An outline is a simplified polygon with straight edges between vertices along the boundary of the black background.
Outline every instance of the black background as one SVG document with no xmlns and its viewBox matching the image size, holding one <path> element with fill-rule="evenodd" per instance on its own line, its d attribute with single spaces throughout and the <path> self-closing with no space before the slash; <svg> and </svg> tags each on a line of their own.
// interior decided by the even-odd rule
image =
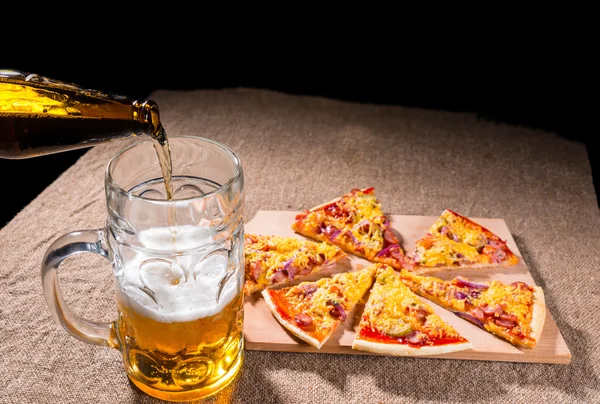
<svg viewBox="0 0 600 404">
<path fill-rule="evenodd" d="M 114 55 L 101 51 L 87 55 L 65 53 L 26 60 L 22 57 L 3 58 L 1 67 L 26 71 L 96 89 L 143 99 L 156 89 L 215 89 L 231 87 L 263 88 L 297 94 L 317 95 L 358 102 L 389 104 L 476 113 L 480 118 L 544 129 L 586 145 L 593 169 L 598 158 L 593 142 L 597 131 L 590 125 L 597 92 L 591 91 L 587 66 L 575 51 L 559 52 L 548 43 L 544 49 L 538 45 L 534 48 L 521 47 L 518 52 L 511 47 L 481 53 L 472 48 L 457 54 L 454 48 L 414 54 L 405 53 L 401 47 L 349 51 L 332 46 L 331 51 L 315 53 L 301 49 L 281 55 L 272 47 L 261 53 L 254 49 L 241 52 L 198 53 L 192 51 L 141 59 L 125 55 Z M 5 186 L 0 221 L 2 226 L 80 157 L 87 150 L 80 150 L 22 160 L 0 160 L 0 168 Z M 599 173 L 593 172 L 597 190 Z M 7 189 L 13 191 L 9 198 Z"/>
</svg>

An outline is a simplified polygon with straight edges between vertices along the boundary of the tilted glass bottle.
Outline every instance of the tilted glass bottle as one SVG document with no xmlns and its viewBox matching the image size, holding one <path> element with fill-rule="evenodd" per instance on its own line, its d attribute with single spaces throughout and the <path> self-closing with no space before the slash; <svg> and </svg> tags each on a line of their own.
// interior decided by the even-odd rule
<svg viewBox="0 0 600 404">
<path fill-rule="evenodd" d="M 159 123 L 157 104 L 150 100 L 139 101 L 124 96 L 86 89 L 78 85 L 50 79 L 46 77 L 14 70 L 0 70 L 0 158 L 11 159 L 20 159 L 92 146 L 102 143 L 142 135 L 150 134 Z"/>
</svg>

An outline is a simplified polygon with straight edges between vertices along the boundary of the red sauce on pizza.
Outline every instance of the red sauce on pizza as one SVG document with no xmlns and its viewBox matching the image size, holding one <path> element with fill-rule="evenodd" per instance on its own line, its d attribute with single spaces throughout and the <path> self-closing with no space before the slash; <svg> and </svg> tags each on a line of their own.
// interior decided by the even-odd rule
<svg viewBox="0 0 600 404">
<path fill-rule="evenodd" d="M 286 300 L 281 294 L 274 290 L 270 290 L 269 293 L 277 311 L 284 321 L 293 322 L 293 314 L 288 311 L 289 306 L 286 304 Z"/>
<path fill-rule="evenodd" d="M 463 338 L 440 338 L 433 340 L 429 340 L 422 344 L 414 344 L 409 342 L 402 337 L 392 337 L 384 334 L 369 327 L 366 327 L 361 330 L 359 334 L 361 338 L 378 342 L 401 344 L 408 345 L 412 347 L 427 346 L 437 346 L 448 345 L 467 342 L 467 340 Z"/>
<path fill-rule="evenodd" d="M 298 324 L 295 320 L 295 315 L 303 312 L 299 310 L 293 310 L 293 307 L 290 307 L 289 302 L 285 297 L 284 294 L 276 290 L 270 290 L 269 293 L 274 305 L 277 312 L 281 317 L 284 321 L 299 327 L 308 335 L 320 340 L 327 334 L 327 330 L 320 329 L 318 326 L 314 327 L 315 330 L 311 330 L 304 328 Z"/>
</svg>

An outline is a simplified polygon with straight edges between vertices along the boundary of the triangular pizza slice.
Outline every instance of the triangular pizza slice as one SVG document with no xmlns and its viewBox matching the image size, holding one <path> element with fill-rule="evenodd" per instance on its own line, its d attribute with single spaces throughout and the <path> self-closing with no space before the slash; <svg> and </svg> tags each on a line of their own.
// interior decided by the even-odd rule
<svg viewBox="0 0 600 404">
<path fill-rule="evenodd" d="M 321 205 L 316 206 L 297 215 L 292 225 L 294 231 L 304 236 L 338 246 L 348 253 L 364 258 L 372 262 L 385 263 L 397 269 L 403 268 L 406 263 L 405 252 L 397 236 L 390 226 L 390 222 L 382 210 L 382 206 L 374 192 L 374 188 L 361 189 L 354 189 L 348 193 Z"/>
<path fill-rule="evenodd" d="M 428 299 L 485 330 L 519 347 L 532 348 L 536 346 L 544 325 L 546 308 L 543 290 L 538 286 L 532 286 L 522 282 L 515 282 L 508 284 L 495 280 L 483 283 L 475 283 L 466 278 L 459 276 L 449 281 L 430 276 L 419 275 L 405 270 L 401 270 L 402 281 L 414 292 Z"/>
<path fill-rule="evenodd" d="M 307 343 L 318 349 L 324 345 L 341 323 L 345 321 L 350 313 L 372 285 L 375 268 L 369 267 L 364 269 L 355 271 L 338 273 L 329 278 L 322 278 L 313 282 L 303 282 L 297 285 L 278 289 L 266 289 L 261 292 L 270 311 L 282 326 Z"/>
<path fill-rule="evenodd" d="M 402 282 L 399 272 L 384 264 L 375 264 L 377 268 L 375 279 L 365 306 L 352 348 L 381 354 L 399 356 L 410 356 L 433 355 L 459 351 L 473 348 L 471 343 L 463 337 L 449 324 L 440 318 L 426 302 L 421 299 Z"/>
<path fill-rule="evenodd" d="M 331 268 L 335 263 L 348 256 L 343 250 L 336 246 L 321 242 L 290 237 L 270 235 L 246 234 L 244 246 L 245 260 L 245 276 L 244 291 L 248 295 L 266 288 L 277 287 L 297 283 L 315 274 Z"/>
<path fill-rule="evenodd" d="M 486 228 L 466 217 L 446 208 L 430 228 L 425 236 L 417 241 L 411 260 L 414 271 L 422 273 L 445 269 L 457 268 L 494 267 L 515 265 L 520 259 L 511 251 L 506 242 Z"/>
</svg>

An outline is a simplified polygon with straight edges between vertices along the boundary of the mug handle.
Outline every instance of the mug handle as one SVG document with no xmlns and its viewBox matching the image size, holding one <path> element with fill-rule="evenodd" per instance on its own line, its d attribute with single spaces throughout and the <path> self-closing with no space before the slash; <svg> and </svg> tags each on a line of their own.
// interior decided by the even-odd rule
<svg viewBox="0 0 600 404">
<path fill-rule="evenodd" d="M 99 323 L 82 318 L 67 305 L 60 290 L 57 271 L 59 266 L 64 259 L 77 253 L 90 252 L 99 254 L 112 262 L 109 250 L 105 246 L 105 229 L 95 229 L 70 232 L 56 239 L 46 252 L 41 265 L 41 272 L 44 295 L 54 319 L 70 334 L 78 339 L 95 345 L 106 346 L 119 349 L 119 343 L 114 328 L 114 323 Z"/>
</svg>

